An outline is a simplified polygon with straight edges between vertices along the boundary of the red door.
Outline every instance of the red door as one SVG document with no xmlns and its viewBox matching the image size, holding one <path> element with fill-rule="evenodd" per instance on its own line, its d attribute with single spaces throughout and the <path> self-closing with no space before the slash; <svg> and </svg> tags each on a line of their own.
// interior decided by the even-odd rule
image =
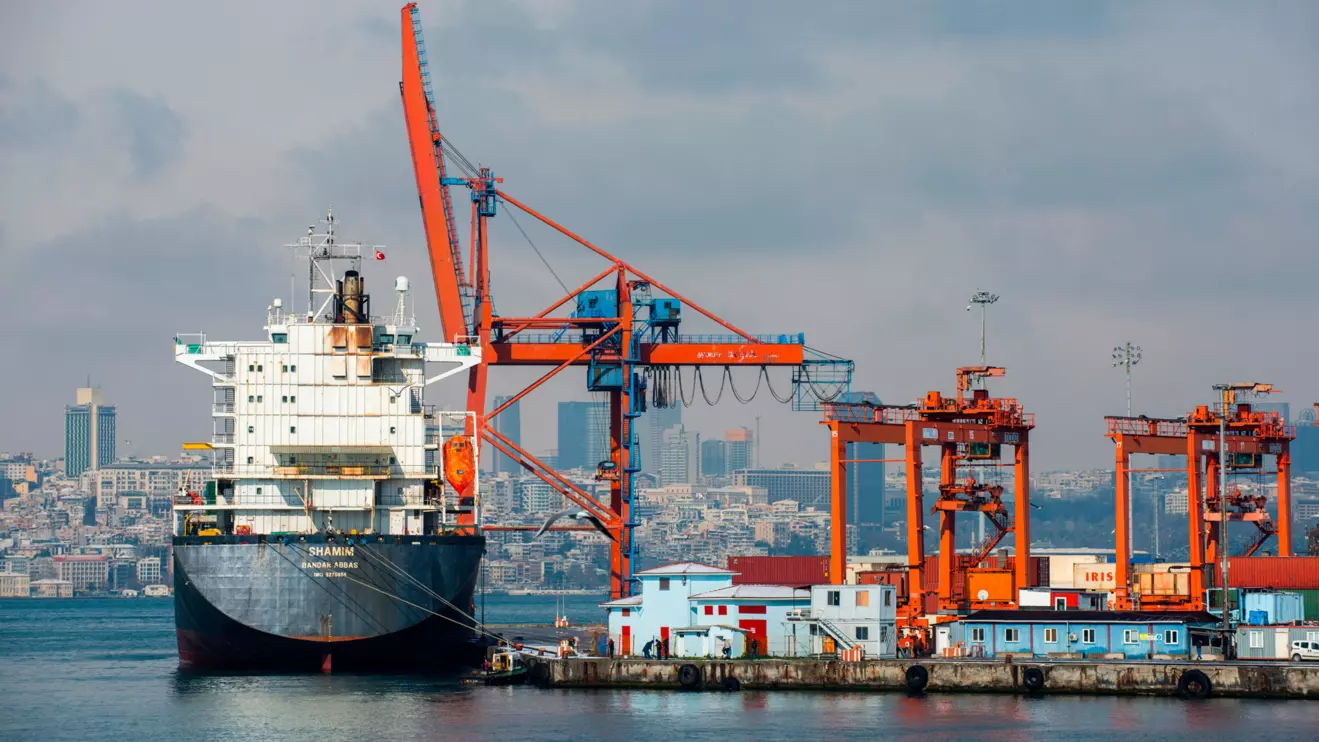
<svg viewBox="0 0 1319 742">
<path fill-rule="evenodd" d="M 625 625 L 621 627 L 621 649 L 620 656 L 630 656 L 632 653 L 632 643 L 631 630 L 630 626 Z"/>
<path fill-rule="evenodd" d="M 767 620 L 750 620 L 742 619 L 737 625 L 746 632 L 747 649 L 750 653 L 754 647 L 754 654 L 758 656 L 767 656 L 768 652 L 767 633 Z"/>
<path fill-rule="evenodd" d="M 661 647 L 660 651 L 664 651 L 664 655 L 666 658 L 671 650 L 668 643 L 670 634 L 670 629 L 666 626 L 662 626 L 660 629 Z"/>
</svg>

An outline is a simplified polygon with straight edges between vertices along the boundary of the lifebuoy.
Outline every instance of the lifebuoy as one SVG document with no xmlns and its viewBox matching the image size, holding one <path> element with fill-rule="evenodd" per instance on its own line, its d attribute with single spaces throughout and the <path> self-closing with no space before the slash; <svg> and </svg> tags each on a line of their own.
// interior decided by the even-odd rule
<svg viewBox="0 0 1319 742">
<path fill-rule="evenodd" d="M 1022 683 L 1030 692 L 1039 692 L 1044 688 L 1045 682 L 1045 675 L 1042 669 L 1035 667 L 1028 667 L 1023 670 L 1022 675 Z"/>
<path fill-rule="evenodd" d="M 726 676 L 721 683 L 723 690 L 730 692 L 737 692 L 741 690 L 741 686 L 740 682 L 736 677 Z"/>
<path fill-rule="evenodd" d="M 678 671 L 678 680 L 681 686 L 685 689 L 694 689 L 700 686 L 702 678 L 700 668 L 692 664 L 683 664 Z"/>
<path fill-rule="evenodd" d="M 917 693 L 923 691 L 928 684 L 929 679 L 928 670 L 920 665 L 913 665 L 908 667 L 905 673 L 905 678 L 907 687 L 910 692 Z"/>
<path fill-rule="evenodd" d="M 1212 694 L 1212 683 L 1205 673 L 1195 668 L 1182 673 L 1178 681 L 1177 688 L 1180 697 L 1187 698 L 1206 699 Z"/>
</svg>

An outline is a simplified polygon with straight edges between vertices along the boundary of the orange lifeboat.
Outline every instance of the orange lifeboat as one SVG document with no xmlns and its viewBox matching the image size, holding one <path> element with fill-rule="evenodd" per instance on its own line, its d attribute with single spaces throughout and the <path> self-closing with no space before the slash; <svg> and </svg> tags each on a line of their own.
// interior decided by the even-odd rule
<svg viewBox="0 0 1319 742">
<path fill-rule="evenodd" d="M 460 495 L 465 495 L 475 478 L 475 456 L 470 439 L 463 435 L 456 435 L 449 438 L 443 446 L 443 452 L 445 464 L 445 479 Z"/>
</svg>

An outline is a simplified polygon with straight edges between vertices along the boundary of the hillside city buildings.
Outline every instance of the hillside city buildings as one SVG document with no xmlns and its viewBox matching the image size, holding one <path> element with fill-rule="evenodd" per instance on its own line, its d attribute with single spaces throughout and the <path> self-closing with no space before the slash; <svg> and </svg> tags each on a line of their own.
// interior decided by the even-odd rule
<svg viewBox="0 0 1319 742">
<path fill-rule="evenodd" d="M 44 460 L 25 453 L 0 454 L 0 597 L 61 596 L 165 589 L 170 582 L 170 508 L 177 493 L 201 491 L 212 476 L 209 462 L 193 458 L 116 459 L 116 412 L 99 390 L 84 387 L 66 410 L 65 458 Z M 770 464 L 759 460 L 755 430 L 745 426 L 705 435 L 684 424 L 681 407 L 649 409 L 638 428 L 641 462 L 634 501 L 641 568 L 669 562 L 724 564 L 729 556 L 828 553 L 830 478 L 826 463 Z M 606 584 L 607 541 L 596 533 L 551 531 L 536 539 L 532 531 L 489 532 L 485 581 L 491 590 L 596 589 Z M 849 473 L 849 551 L 854 554 L 903 552 L 906 520 L 905 473 L 901 464 L 886 464 L 883 446 L 855 447 Z M 1111 518 L 1112 470 L 1038 472 L 1031 477 L 1035 501 L 1042 505 L 1032 530 L 1037 545 L 1070 538 L 1071 529 Z M 558 449 L 535 454 L 585 490 L 607 499 L 608 485 L 598 470 L 608 451 L 607 405 L 597 402 L 563 402 L 557 414 Z M 487 447 L 482 473 L 482 522 L 539 526 L 549 515 L 566 507 L 562 494 Z M 1293 448 L 1298 532 L 1319 521 L 1319 483 L 1310 472 L 1319 471 L 1319 427 L 1303 428 Z M 1136 507 L 1156 502 L 1164 529 L 1185 521 L 1187 500 L 1184 479 L 1172 473 L 1137 477 Z M 520 414 L 515 402 L 490 423 L 508 440 L 523 442 Z M 937 492 L 937 468 L 927 466 L 923 478 L 927 500 Z M 1272 496 L 1269 482 L 1241 481 L 1234 486 Z M 1107 546 L 1109 526 L 1095 526 L 1090 546 Z M 1155 466 L 1172 468 L 1176 461 L 1157 461 Z M 970 546 L 976 534 L 959 532 Z"/>
</svg>

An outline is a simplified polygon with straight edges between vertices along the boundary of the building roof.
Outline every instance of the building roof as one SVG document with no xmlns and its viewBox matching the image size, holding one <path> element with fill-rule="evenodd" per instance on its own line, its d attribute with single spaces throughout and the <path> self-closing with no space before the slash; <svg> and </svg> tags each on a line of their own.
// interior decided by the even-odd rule
<svg viewBox="0 0 1319 742">
<path fill-rule="evenodd" d="M 642 602 L 641 596 L 637 595 L 622 598 L 599 604 L 602 607 L 610 608 L 615 607 L 636 607 L 641 606 Z"/>
<path fill-rule="evenodd" d="M 675 634 L 698 633 L 706 633 L 713 629 L 722 629 L 745 634 L 747 630 L 743 628 L 721 624 L 714 624 L 710 625 L 704 625 L 685 627 L 677 627 L 670 630 Z"/>
<path fill-rule="evenodd" d="M 1043 609 L 1039 610 L 984 610 L 975 612 L 965 617 L 962 621 L 1025 623 L 1023 622 L 1046 623 L 1217 623 L 1221 620 L 1209 612 L 1137 611 L 1095 611 L 1069 610 L 1063 611 Z"/>
<path fill-rule="evenodd" d="M 707 565 L 690 562 L 678 562 L 635 573 L 636 577 L 651 576 L 690 575 L 730 575 L 737 574 L 737 572 Z"/>
<path fill-rule="evenodd" d="M 702 600 L 721 599 L 744 600 L 748 599 L 765 600 L 796 600 L 809 601 L 809 590 L 779 585 L 735 585 L 696 594 L 690 596 L 689 600 Z"/>
</svg>

